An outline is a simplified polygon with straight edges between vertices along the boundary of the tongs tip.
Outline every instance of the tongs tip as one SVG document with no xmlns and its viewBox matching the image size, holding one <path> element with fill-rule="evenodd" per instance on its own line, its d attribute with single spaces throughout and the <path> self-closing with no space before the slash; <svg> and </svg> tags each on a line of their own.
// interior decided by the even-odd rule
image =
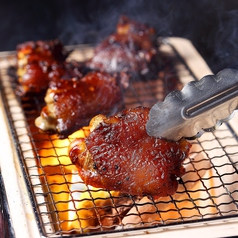
<svg viewBox="0 0 238 238">
<path fill-rule="evenodd" d="M 224 69 L 216 75 L 208 75 L 204 77 L 199 81 L 194 81 L 189 83 L 180 91 L 173 91 L 165 98 L 164 102 L 159 102 L 151 108 L 148 121 L 146 127 L 147 132 L 150 136 L 167 138 L 169 140 L 173 140 L 177 141 L 183 137 L 189 139 L 194 139 L 200 137 L 205 132 L 210 132 L 215 130 L 223 123 L 231 119 L 234 111 L 238 105 L 238 70 L 232 69 Z"/>
</svg>

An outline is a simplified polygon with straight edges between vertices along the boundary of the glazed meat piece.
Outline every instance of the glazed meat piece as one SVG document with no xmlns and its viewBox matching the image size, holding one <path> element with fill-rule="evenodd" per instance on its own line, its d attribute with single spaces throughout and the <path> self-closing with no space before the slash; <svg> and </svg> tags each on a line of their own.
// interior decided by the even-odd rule
<svg viewBox="0 0 238 238">
<path fill-rule="evenodd" d="M 24 95 L 28 92 L 39 92 L 47 88 L 49 82 L 48 73 L 48 67 L 44 62 L 40 63 L 36 62 L 32 62 L 24 66 L 25 67 L 21 69 L 21 76 L 18 77 L 18 83 L 19 83 L 16 90 L 17 95 L 22 96 Z"/>
<path fill-rule="evenodd" d="M 90 72 L 80 79 L 73 78 L 69 80 L 62 79 L 60 80 L 52 80 L 49 85 L 45 98 L 46 106 L 42 109 L 40 117 L 37 118 L 35 122 L 36 126 L 43 131 L 58 134 L 60 138 L 64 138 L 81 127 L 87 125 L 92 117 L 99 113 L 103 113 L 108 114 L 113 113 L 121 107 L 123 103 L 121 85 L 119 80 L 126 81 L 121 77 L 116 78 L 107 73 L 97 72 Z"/>
<path fill-rule="evenodd" d="M 153 28 L 150 28 L 145 25 L 128 20 L 129 19 L 120 18 L 117 28 L 117 32 L 110 35 L 100 43 L 96 46 L 93 58 L 87 62 L 87 66 L 92 69 L 95 69 L 110 72 L 110 73 L 117 72 L 125 72 L 131 75 L 135 78 L 157 78 L 157 74 L 160 68 L 160 57 L 158 51 L 158 46 L 155 41 L 155 36 L 153 33 Z"/>
<path fill-rule="evenodd" d="M 69 156 L 73 164 L 77 166 L 79 174 L 82 179 L 86 184 L 101 188 L 112 190 L 119 191 L 133 195 L 150 195 L 156 197 L 161 197 L 171 195 L 176 192 L 178 185 L 178 180 L 185 172 L 182 162 L 188 155 L 191 145 L 184 139 L 176 142 L 158 138 L 150 137 L 146 132 L 145 126 L 148 119 L 149 108 L 141 107 L 133 109 L 128 109 L 108 118 L 104 116 L 98 116 L 91 120 L 92 131 L 87 138 L 79 138 L 72 142 L 69 147 Z"/>
<path fill-rule="evenodd" d="M 125 35 L 113 34 L 99 44 L 95 49 L 95 53 L 92 59 L 87 64 L 88 67 L 92 69 L 98 69 L 106 71 L 111 73 L 125 71 L 123 72 L 134 74 L 146 75 L 150 69 L 150 65 L 153 61 L 156 56 L 157 51 L 151 44 L 151 42 L 146 39 L 142 39 L 135 35 Z"/>
<path fill-rule="evenodd" d="M 48 74 L 56 67 L 64 67 L 65 60 L 68 55 L 64 50 L 63 46 L 61 42 L 57 40 L 53 40 L 51 41 L 37 41 L 35 42 L 31 41 L 20 44 L 17 47 L 17 73 L 18 81 L 19 85 L 17 89 L 17 94 L 21 96 L 29 92 L 40 92 L 48 87 L 49 79 Z"/>
<path fill-rule="evenodd" d="M 30 63 L 35 62 L 47 62 L 47 63 L 51 64 L 56 61 L 61 62 L 65 61 L 65 60 L 68 55 L 68 53 L 64 51 L 64 48 L 62 44 L 59 40 L 51 40 L 47 41 L 30 41 L 17 45 L 16 51 L 17 51 L 18 68 L 21 68 Z"/>
<path fill-rule="evenodd" d="M 22 71 L 22 76 L 18 78 L 19 84 L 17 88 L 17 93 L 20 97 L 28 93 L 34 93 L 45 92 L 49 85 L 50 81 L 54 80 L 65 79 L 69 79 L 75 77 L 82 78 L 86 71 L 86 68 L 81 64 L 73 61 L 71 62 L 67 62 L 59 63 L 55 62 L 50 65 L 46 62 L 33 62 L 26 65 Z"/>
<path fill-rule="evenodd" d="M 76 61 L 72 60 L 73 61 L 65 62 L 64 62 L 60 64 L 52 64 L 49 70 L 48 76 L 49 82 L 52 81 L 54 81 L 62 79 L 81 78 L 87 73 L 90 71 L 85 67 L 86 66 L 82 63 L 80 63 Z"/>
</svg>

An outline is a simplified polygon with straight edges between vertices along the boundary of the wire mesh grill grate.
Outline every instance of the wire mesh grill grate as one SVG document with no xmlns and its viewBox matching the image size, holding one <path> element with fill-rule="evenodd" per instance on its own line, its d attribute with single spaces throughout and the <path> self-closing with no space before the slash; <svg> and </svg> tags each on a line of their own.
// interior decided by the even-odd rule
<svg viewBox="0 0 238 238">
<path fill-rule="evenodd" d="M 177 193 L 169 197 L 157 199 L 146 197 L 131 196 L 113 191 L 106 191 L 87 186 L 81 181 L 76 169 L 71 163 L 67 155 L 67 149 L 69 144 L 75 137 L 87 135 L 87 128 L 71 135 L 68 139 L 60 140 L 55 136 L 42 134 L 34 127 L 34 121 L 43 106 L 44 95 L 40 96 L 17 98 L 14 92 L 14 79 L 8 74 L 9 66 L 15 65 L 14 54 L 1 57 L 1 83 L 2 99 L 4 103 L 11 130 L 19 157 L 19 161 L 22 165 L 32 202 L 42 235 L 49 237 L 65 237 L 82 236 L 90 234 L 102 234 L 113 235 L 117 232 L 147 228 L 162 227 L 174 224 L 209 220 L 238 215 L 238 148 L 236 126 L 236 117 L 229 123 L 222 125 L 216 132 L 204 134 L 199 140 L 194 141 L 190 156 L 184 162 L 187 172 L 180 181 Z M 124 100 L 126 107 L 134 107 L 139 105 L 150 106 L 156 102 L 163 99 L 168 92 L 174 89 L 180 89 L 184 83 L 193 80 L 197 80 L 182 58 L 170 44 L 163 45 L 167 61 L 173 62 L 166 71 L 161 72 L 157 80 L 132 81 L 125 95 Z M 92 56 L 92 48 L 88 46 L 82 46 L 75 50 L 72 57 L 82 61 Z"/>
</svg>

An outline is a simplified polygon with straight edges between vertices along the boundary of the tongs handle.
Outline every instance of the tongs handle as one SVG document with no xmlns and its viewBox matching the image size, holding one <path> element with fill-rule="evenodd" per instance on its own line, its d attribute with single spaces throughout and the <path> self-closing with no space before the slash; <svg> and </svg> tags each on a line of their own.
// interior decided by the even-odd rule
<svg viewBox="0 0 238 238">
<path fill-rule="evenodd" d="M 173 91 L 165 98 L 164 102 L 159 102 L 152 107 L 150 113 L 147 125 L 147 131 L 149 135 L 156 137 L 163 137 L 168 139 L 177 141 L 183 137 L 191 139 L 192 138 L 200 136 L 204 131 L 212 131 L 223 122 L 229 120 L 234 111 L 238 106 L 238 71 L 234 69 L 224 69 L 216 75 L 208 75 L 197 81 L 193 81 L 184 86 L 184 88 L 180 91 Z"/>
</svg>

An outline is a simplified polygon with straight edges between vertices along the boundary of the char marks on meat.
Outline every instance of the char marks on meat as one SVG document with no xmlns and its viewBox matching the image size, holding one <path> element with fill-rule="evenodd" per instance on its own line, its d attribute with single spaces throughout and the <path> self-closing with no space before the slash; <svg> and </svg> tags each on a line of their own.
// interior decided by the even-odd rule
<svg viewBox="0 0 238 238">
<path fill-rule="evenodd" d="M 116 32 L 110 35 L 100 43 L 96 46 L 93 58 L 88 62 L 87 61 L 87 66 L 92 69 L 103 70 L 111 73 L 114 72 L 125 72 L 131 75 L 135 78 L 140 78 L 140 79 L 144 77 L 153 79 L 157 78 L 160 67 L 160 56 L 158 50 L 158 45 L 156 42 L 156 37 L 154 29 L 146 25 L 132 20 L 125 16 L 121 16 L 117 25 Z"/>
<path fill-rule="evenodd" d="M 68 55 L 68 53 L 66 53 L 62 44 L 59 40 L 50 40 L 48 41 L 37 41 L 35 42 L 31 41 L 27 42 L 17 45 L 17 71 L 18 81 L 19 85 L 16 91 L 18 95 L 22 96 L 29 92 L 40 92 L 47 89 L 49 81 L 48 73 L 58 65 L 60 65 L 64 62 Z"/>
<path fill-rule="evenodd" d="M 42 109 L 40 117 L 37 118 L 35 122 L 36 126 L 44 132 L 57 133 L 60 138 L 64 138 L 73 132 L 88 124 L 92 117 L 99 113 L 112 114 L 123 105 L 121 84 L 118 80 L 126 80 L 122 77 L 114 77 L 105 72 L 90 72 L 80 79 L 73 78 L 68 80 L 63 79 L 51 81 L 45 97 L 46 106 Z"/>
<path fill-rule="evenodd" d="M 165 62 L 159 49 L 154 28 L 142 23 L 132 20 L 125 16 L 120 16 L 115 32 L 110 35 L 95 47 L 94 56 L 89 60 L 81 63 L 67 59 L 69 53 L 65 51 L 63 45 L 59 40 L 28 42 L 17 45 L 17 51 L 18 67 L 17 71 L 18 79 L 18 86 L 16 91 L 19 96 L 41 93 L 45 94 L 45 106 L 42 108 L 40 116 L 36 119 L 35 124 L 41 131 L 45 132 L 56 133 L 61 138 L 67 137 L 70 134 L 81 127 L 87 125 L 91 118 L 99 113 L 109 115 L 118 111 L 123 104 L 123 97 L 125 89 L 134 81 L 144 79 L 162 79 L 166 89 L 174 89 L 177 79 L 161 62 Z"/>
<path fill-rule="evenodd" d="M 80 176 L 85 183 L 96 187 L 123 192 L 133 195 L 149 195 L 159 197 L 171 195 L 176 192 L 178 185 L 178 180 L 185 172 L 182 162 L 188 155 L 191 145 L 185 140 L 181 140 L 177 142 L 169 141 L 165 139 L 151 137 L 147 135 L 145 127 L 148 118 L 149 108 L 141 107 L 132 109 L 128 109 L 108 118 L 102 115 L 100 121 L 97 117 L 97 125 L 93 125 L 94 129 L 86 139 L 80 138 L 71 143 L 69 150 L 69 155 L 72 161 L 77 167 Z"/>
</svg>

